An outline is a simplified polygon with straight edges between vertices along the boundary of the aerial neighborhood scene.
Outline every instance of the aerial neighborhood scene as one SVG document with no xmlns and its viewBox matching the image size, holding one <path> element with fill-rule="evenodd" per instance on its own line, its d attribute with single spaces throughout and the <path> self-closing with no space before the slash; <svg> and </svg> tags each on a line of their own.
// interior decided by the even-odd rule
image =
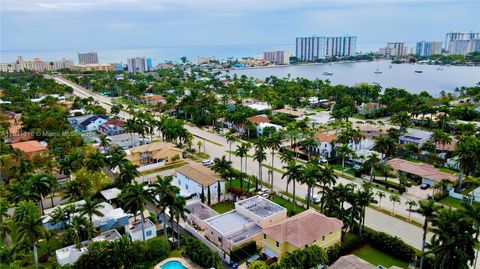
<svg viewBox="0 0 480 269">
<path fill-rule="evenodd" d="M 473 0 L 457 1 L 430 1 L 362 0 L 358 1 L 288 0 L 280 1 L 104 0 L 2 0 L 0 10 L 0 269 L 28 268 L 105 269 L 153 269 L 212 268 L 273 269 L 309 268 L 330 269 L 480 269 L 480 1 Z"/>
</svg>

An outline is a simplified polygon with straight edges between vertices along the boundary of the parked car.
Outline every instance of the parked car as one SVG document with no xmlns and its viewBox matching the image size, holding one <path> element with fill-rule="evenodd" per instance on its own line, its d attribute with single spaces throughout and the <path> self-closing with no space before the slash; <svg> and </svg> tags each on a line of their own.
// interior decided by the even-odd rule
<svg viewBox="0 0 480 269">
<path fill-rule="evenodd" d="M 420 189 L 425 190 L 429 188 L 430 186 L 430 184 L 426 183 L 424 183 L 420 185 Z"/>
<path fill-rule="evenodd" d="M 311 202 L 313 202 L 315 204 L 319 204 L 321 201 L 320 197 L 316 195 L 314 195 L 309 198 L 311 198 Z M 308 195 L 306 195 L 305 197 L 306 201 L 308 199 Z"/>
<path fill-rule="evenodd" d="M 211 160 L 206 160 L 202 161 L 202 164 L 205 166 L 210 166 L 214 164 L 215 163 Z"/>
<path fill-rule="evenodd" d="M 186 150 L 182 152 L 182 158 L 187 158 L 188 154 L 188 153 Z"/>
<path fill-rule="evenodd" d="M 405 183 L 406 188 L 407 187 L 411 187 L 412 185 L 412 183 L 408 181 Z"/>
</svg>

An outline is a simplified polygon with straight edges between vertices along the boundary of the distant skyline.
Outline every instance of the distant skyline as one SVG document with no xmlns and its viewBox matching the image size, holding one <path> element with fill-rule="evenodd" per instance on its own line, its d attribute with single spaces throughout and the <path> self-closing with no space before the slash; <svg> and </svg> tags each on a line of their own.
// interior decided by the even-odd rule
<svg viewBox="0 0 480 269">
<path fill-rule="evenodd" d="M 266 0 L 260 1 L 244 0 L 240 1 L 220 0 L 88 0 L 74 2 L 70 0 L 2 0 L 0 12 L 1 22 L 0 49 L 4 51 L 17 50 L 56 50 L 83 51 L 125 48 L 152 48 L 163 47 L 264 45 L 273 49 L 277 46 L 294 47 L 295 37 L 317 35 L 326 36 L 357 35 L 359 51 L 372 44 L 380 44 L 392 41 L 398 41 L 413 45 L 416 41 L 444 41 L 446 32 L 455 31 L 467 32 L 480 30 L 480 1 L 413 0 L 327 1 L 299 0 Z"/>
</svg>

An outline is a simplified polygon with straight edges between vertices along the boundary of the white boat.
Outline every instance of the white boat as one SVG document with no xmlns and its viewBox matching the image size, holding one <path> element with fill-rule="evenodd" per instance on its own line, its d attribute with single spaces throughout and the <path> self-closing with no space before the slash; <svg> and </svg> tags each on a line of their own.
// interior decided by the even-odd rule
<svg viewBox="0 0 480 269">
<path fill-rule="evenodd" d="M 416 70 L 413 72 L 418 73 L 423 73 L 423 71 L 421 70 Z"/>
<path fill-rule="evenodd" d="M 383 72 L 379 71 L 378 67 L 374 73 L 376 74 L 380 74 Z"/>
<path fill-rule="evenodd" d="M 439 67 L 437 67 L 437 70 L 445 70 L 443 68 Z"/>
<path fill-rule="evenodd" d="M 327 76 L 331 76 L 334 74 L 330 72 L 323 72 L 323 75 Z"/>
</svg>

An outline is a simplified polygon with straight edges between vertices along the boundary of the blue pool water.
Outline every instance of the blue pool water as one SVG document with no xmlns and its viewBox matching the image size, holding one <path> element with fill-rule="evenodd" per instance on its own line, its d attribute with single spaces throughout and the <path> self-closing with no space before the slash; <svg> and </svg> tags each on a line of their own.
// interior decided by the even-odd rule
<svg viewBox="0 0 480 269">
<path fill-rule="evenodd" d="M 164 269 L 185 269 L 188 267 L 183 266 L 183 264 L 181 262 L 177 261 L 171 261 L 166 263 L 159 268 Z"/>
</svg>

